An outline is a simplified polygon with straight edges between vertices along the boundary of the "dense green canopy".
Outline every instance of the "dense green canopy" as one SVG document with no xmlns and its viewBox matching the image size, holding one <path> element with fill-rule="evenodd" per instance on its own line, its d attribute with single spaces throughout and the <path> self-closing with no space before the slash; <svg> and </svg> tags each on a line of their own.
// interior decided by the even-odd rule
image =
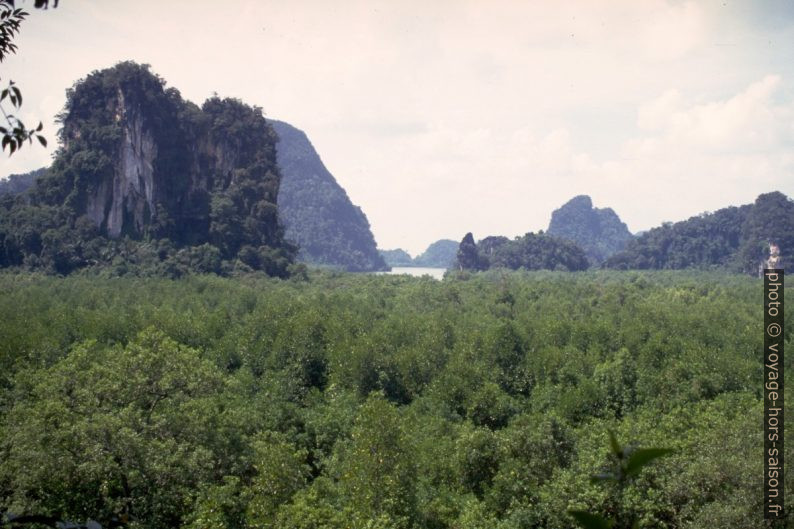
<svg viewBox="0 0 794 529">
<path fill-rule="evenodd" d="M 381 528 L 429 529 L 490 527 L 566 529 L 574 526 L 568 509 L 637 518 L 647 527 L 752 529 L 762 517 L 762 395 L 760 353 L 763 320 L 758 279 L 701 272 L 509 272 L 501 270 L 443 280 L 394 276 L 311 273 L 308 281 L 247 278 L 192 277 L 181 280 L 0 275 L 0 510 L 79 521 L 125 519 L 131 528 Z M 675 449 L 674 453 L 642 471 L 622 493 L 589 481 L 609 464 L 609 429 L 625 444 Z M 794 493 L 792 474 L 787 473 L 786 494 Z M 785 328 L 794 328 L 791 311 Z"/>
</svg>

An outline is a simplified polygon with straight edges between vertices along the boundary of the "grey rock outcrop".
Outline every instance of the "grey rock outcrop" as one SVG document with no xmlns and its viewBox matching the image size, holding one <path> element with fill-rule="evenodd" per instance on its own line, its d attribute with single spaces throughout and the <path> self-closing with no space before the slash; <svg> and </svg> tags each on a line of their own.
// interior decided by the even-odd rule
<svg viewBox="0 0 794 529">
<path fill-rule="evenodd" d="M 576 243 L 584 250 L 591 263 L 597 264 L 602 262 L 614 254 L 624 249 L 626 245 L 633 237 L 626 225 L 611 208 L 594 208 L 590 196 L 580 195 L 573 198 L 561 207 L 553 212 L 547 233 Z"/>
<path fill-rule="evenodd" d="M 132 107 L 126 103 L 123 91 L 119 87 L 116 120 L 122 125 L 122 138 L 120 144 L 117 168 L 110 179 L 102 180 L 94 193 L 89 196 L 86 205 L 86 214 L 99 227 L 105 226 L 108 237 L 115 238 L 121 236 L 126 218 L 132 223 L 131 231 L 141 233 L 155 210 L 155 194 L 154 161 L 157 156 L 157 147 L 152 132 L 144 126 L 143 114 L 140 108 L 136 106 Z"/>
</svg>

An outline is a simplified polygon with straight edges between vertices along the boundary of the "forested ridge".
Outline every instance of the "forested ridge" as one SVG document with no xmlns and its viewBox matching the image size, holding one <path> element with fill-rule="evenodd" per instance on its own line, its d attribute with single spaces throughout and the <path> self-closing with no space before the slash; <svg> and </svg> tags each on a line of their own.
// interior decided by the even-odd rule
<svg viewBox="0 0 794 529">
<path fill-rule="evenodd" d="M 21 193 L 32 187 L 36 179 L 46 173 L 46 168 L 41 168 L 36 170 L 21 174 L 13 174 L 9 175 L 4 179 L 0 181 L 0 195 L 12 195 Z"/>
<path fill-rule="evenodd" d="M 603 265 L 608 268 L 623 269 L 654 269 L 719 268 L 756 275 L 759 268 L 769 255 L 770 243 L 778 246 L 781 253 L 781 268 L 787 268 L 794 260 L 794 201 L 779 191 L 759 195 L 753 204 L 725 208 L 675 223 L 666 223 L 645 233 L 628 243 L 625 250 L 610 257 Z"/>
<path fill-rule="evenodd" d="M 783 269 L 794 257 L 794 201 L 778 191 L 760 195 L 753 204 L 724 208 L 675 223 L 667 222 L 634 238 L 610 208 L 593 208 L 589 197 L 579 195 L 554 212 L 548 231 L 512 239 L 492 235 L 473 245 L 463 244 L 464 262 L 459 261 L 461 244 L 444 238 L 431 244 L 424 253 L 414 258 L 402 249 L 377 250 L 364 213 L 351 204 L 343 190 L 323 166 L 304 134 L 288 124 L 272 121 L 281 134 L 280 145 L 285 148 L 279 162 L 287 169 L 279 196 L 278 214 L 287 220 L 287 236 L 299 249 L 298 259 L 313 264 L 341 267 L 350 271 L 380 270 L 388 266 L 424 266 L 478 270 L 491 268 L 580 270 L 588 267 L 620 269 L 715 269 L 756 275 L 760 264 L 768 257 L 770 243 L 779 246 Z M 49 245 L 42 244 L 42 232 L 55 227 L 55 220 L 45 220 L 63 208 L 30 209 L 31 202 L 36 205 L 36 194 L 11 198 L 31 188 L 36 180 L 50 173 L 43 169 L 12 177 L 0 184 L 0 207 L 6 206 L 5 219 L 0 219 L 6 261 L 20 266 L 64 273 L 86 265 L 110 274 L 164 275 L 177 276 L 186 273 L 245 271 L 269 262 L 271 258 L 260 259 L 248 249 L 235 261 L 224 261 L 211 245 L 179 250 L 179 241 L 149 237 L 141 245 L 127 239 L 93 241 L 97 233 L 84 218 L 73 219 L 73 229 L 48 232 Z M 288 245 L 276 257 L 283 275 L 290 249 Z M 33 255 L 18 250 L 27 243 Z"/>
<path fill-rule="evenodd" d="M 729 272 L 757 275 L 769 256 L 772 245 L 778 248 L 780 258 L 777 267 L 785 269 L 794 259 L 794 201 L 779 191 L 758 195 L 754 203 L 705 213 L 677 223 L 668 223 L 633 237 L 612 210 L 594 208 L 588 196 L 577 196 L 553 213 L 549 232 L 528 233 L 521 237 L 488 236 L 476 242 L 471 232 L 460 241 L 455 265 L 457 269 L 475 271 L 496 268 L 536 270 L 540 269 L 577 271 L 589 268 L 606 268 L 624 270 L 665 269 L 718 269 Z"/>
<path fill-rule="evenodd" d="M 457 273 L 442 281 L 420 278 L 311 272 L 307 280 L 195 276 L 175 281 L 150 278 L 58 278 L 21 274 L 0 274 L 0 508 L 15 513 L 37 513 L 72 520 L 122 521 L 132 527 L 251 528 L 255 527 L 568 528 L 574 525 L 566 510 L 576 508 L 611 516 L 617 509 L 642 521 L 640 527 L 756 529 L 761 518 L 761 341 L 763 320 L 757 278 L 701 272 L 511 272 Z M 676 450 L 646 470 L 623 494 L 589 482 L 607 463 L 609 429 L 622 441 Z M 786 493 L 794 492 L 788 472 Z M 785 329 L 793 329 L 790 310 Z"/>
</svg>

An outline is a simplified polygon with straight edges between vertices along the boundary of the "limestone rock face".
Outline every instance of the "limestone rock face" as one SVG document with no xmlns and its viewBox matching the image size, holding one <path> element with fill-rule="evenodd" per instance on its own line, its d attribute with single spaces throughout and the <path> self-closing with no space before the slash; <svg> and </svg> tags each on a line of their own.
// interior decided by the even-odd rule
<svg viewBox="0 0 794 529">
<path fill-rule="evenodd" d="M 120 273 L 162 274 L 173 278 L 190 271 L 202 273 L 228 273 L 254 270 L 278 277 L 288 277 L 297 249 L 286 241 L 278 215 L 277 200 L 281 178 L 276 155 L 277 136 L 259 107 L 248 105 L 237 99 L 212 96 L 199 106 L 183 99 L 179 92 L 145 66 L 128 61 L 89 74 L 67 90 L 66 106 L 60 116 L 59 148 L 51 166 L 34 178 L 21 178 L 10 191 L 23 187 L 24 193 L 0 199 L 0 266 L 25 266 L 65 274 L 82 267 L 110 267 Z"/>
<path fill-rule="evenodd" d="M 457 257 L 456 268 L 460 270 L 470 270 L 474 271 L 481 270 L 486 268 L 481 261 L 479 257 L 477 246 L 474 240 L 473 234 L 469 231 L 464 237 L 460 243 L 457 253 Z"/>
<path fill-rule="evenodd" d="M 114 240 L 119 237 L 169 239 L 177 246 L 211 243 L 221 249 L 224 257 L 233 256 L 242 246 L 284 248 L 283 232 L 275 209 L 280 181 L 275 148 L 277 137 L 259 109 L 233 99 L 210 98 L 200 107 L 183 100 L 177 91 L 149 71 L 148 67 L 128 62 L 91 74 L 70 90 L 61 133 L 64 147 L 52 169 L 63 185 L 63 199 L 76 215 L 89 218 L 102 234 Z"/>
<path fill-rule="evenodd" d="M 145 128 L 142 110 L 138 107 L 130 107 L 125 100 L 124 93 L 118 89 L 118 106 L 116 117 L 122 127 L 122 138 L 120 143 L 117 167 L 110 180 L 106 179 L 101 181 L 93 194 L 88 197 L 85 214 L 99 227 L 105 227 L 107 235 L 113 239 L 121 235 L 127 221 L 127 232 L 141 233 L 155 211 L 154 199 L 155 195 L 154 161 L 157 156 L 157 147 L 152 132 Z"/>
</svg>

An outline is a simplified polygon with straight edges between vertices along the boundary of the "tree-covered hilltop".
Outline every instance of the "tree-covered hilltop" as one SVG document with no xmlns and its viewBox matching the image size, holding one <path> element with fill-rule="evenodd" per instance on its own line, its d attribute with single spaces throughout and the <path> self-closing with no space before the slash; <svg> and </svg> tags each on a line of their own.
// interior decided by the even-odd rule
<svg viewBox="0 0 794 529">
<path fill-rule="evenodd" d="M 94 72 L 68 90 L 59 138 L 61 146 L 52 165 L 24 194 L 0 196 L 0 267 L 16 266 L 63 274 L 85 267 L 107 267 L 119 272 L 162 273 L 175 276 L 184 271 L 218 272 L 255 269 L 283 277 L 293 259 L 294 248 L 284 240 L 276 205 L 280 179 L 276 158 L 276 135 L 258 107 L 249 107 L 238 100 L 213 97 L 199 107 L 182 99 L 177 89 L 169 87 L 145 65 L 125 61 L 105 70 Z"/>
<path fill-rule="evenodd" d="M 413 260 L 414 266 L 442 268 L 451 268 L 455 265 L 459 243 L 453 240 L 446 239 L 442 239 L 430 244 L 427 249 Z"/>
<path fill-rule="evenodd" d="M 611 208 L 594 208 L 590 196 L 580 195 L 575 197 L 553 212 L 547 232 L 550 235 L 570 240 L 578 244 L 586 253 L 592 264 L 598 264 L 617 252 L 623 250 L 626 244 L 632 239 L 632 235 L 625 224 Z"/>
<path fill-rule="evenodd" d="M 403 249 L 398 248 L 391 250 L 379 250 L 380 253 L 387 265 L 391 267 L 409 267 L 414 266 L 413 258 Z"/>
<path fill-rule="evenodd" d="M 784 269 L 794 261 L 794 202 L 779 191 L 760 195 L 753 204 L 725 208 L 675 223 L 668 223 L 648 231 L 629 243 L 624 251 L 614 255 L 604 263 L 605 267 L 619 269 L 671 269 L 720 267 L 739 272 L 755 274 L 769 254 L 769 244 L 776 244 L 781 251 L 781 265 Z"/>
<path fill-rule="evenodd" d="M 515 272 L 495 270 L 441 281 L 401 276 L 309 272 L 309 281 L 195 276 L 174 281 L 157 278 L 44 277 L 30 274 L 0 274 L 0 512 L 43 515 L 82 523 L 91 518 L 108 527 L 115 518 L 131 528 L 242 529 L 474 529 L 575 528 L 569 508 L 642 520 L 640 527 L 752 529 L 762 520 L 762 373 L 758 340 L 763 322 L 759 280 L 745 276 L 700 272 Z M 608 464 L 609 430 L 624 444 L 675 449 L 673 454 L 644 469 L 623 492 L 590 483 Z M 785 494 L 794 494 L 794 475 L 786 473 Z M 786 329 L 794 329 L 794 312 L 787 311 Z"/>
<path fill-rule="evenodd" d="M 477 271 L 493 268 L 536 270 L 551 270 L 578 271 L 587 269 L 589 265 L 584 250 L 571 241 L 539 232 L 538 234 L 528 233 L 512 240 L 502 236 L 490 236 L 476 243 L 471 233 L 467 233 L 459 245 L 455 269 Z"/>
<path fill-rule="evenodd" d="M 366 216 L 360 208 L 352 204 L 344 189 L 340 186 L 325 166 L 304 132 L 284 122 L 269 120 L 280 139 L 277 148 L 277 160 L 282 173 L 282 179 L 278 199 L 279 213 L 285 227 L 286 238 L 299 246 L 298 258 L 309 263 L 334 266 L 350 271 L 370 271 L 387 270 L 388 266 L 379 253 Z"/>
<path fill-rule="evenodd" d="M 8 194 L 13 195 L 22 193 L 32 187 L 36 179 L 46 173 L 46 168 L 41 168 L 27 173 L 19 174 L 11 174 L 5 179 L 0 180 L 0 195 L 4 195 Z"/>
</svg>

